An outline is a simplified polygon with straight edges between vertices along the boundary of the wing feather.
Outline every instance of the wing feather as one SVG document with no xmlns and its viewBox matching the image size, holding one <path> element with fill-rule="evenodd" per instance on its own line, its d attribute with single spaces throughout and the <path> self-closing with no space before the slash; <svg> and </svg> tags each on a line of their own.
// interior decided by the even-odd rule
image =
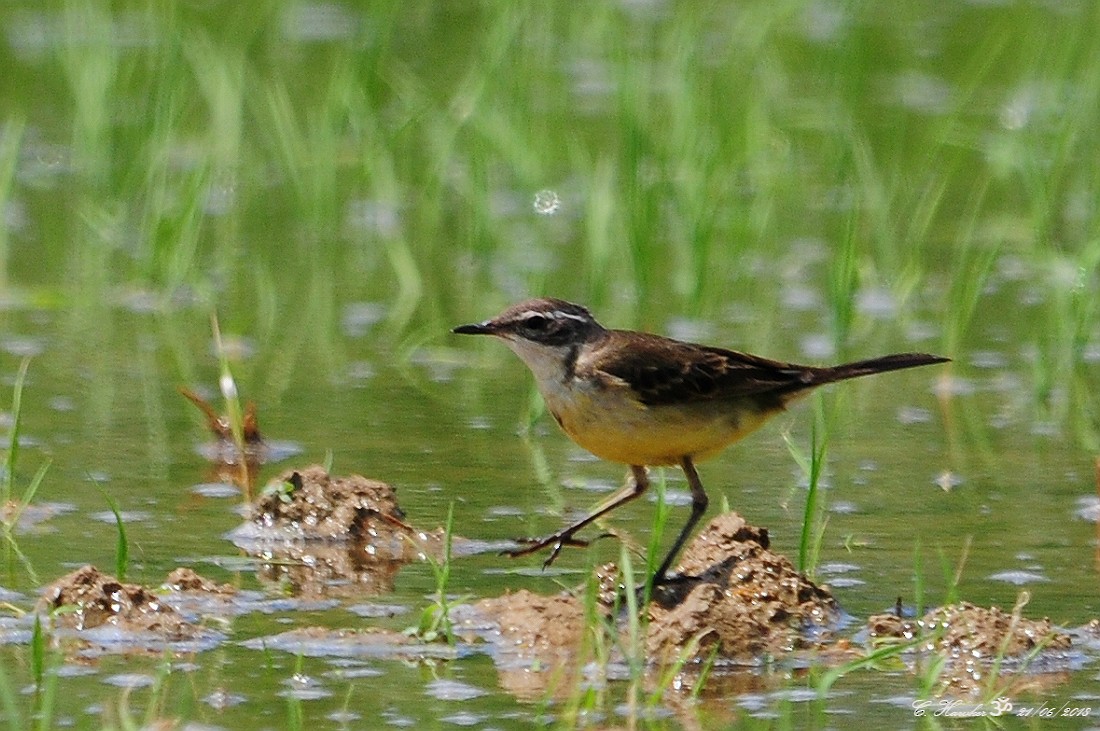
<svg viewBox="0 0 1100 731">
<path fill-rule="evenodd" d="M 631 348 L 607 354 L 599 360 L 598 369 L 630 385 L 643 403 L 650 406 L 718 398 L 783 396 L 812 386 L 816 383 L 814 368 L 785 363 L 726 349 L 697 345 L 642 333 L 629 333 L 632 339 Z"/>
</svg>

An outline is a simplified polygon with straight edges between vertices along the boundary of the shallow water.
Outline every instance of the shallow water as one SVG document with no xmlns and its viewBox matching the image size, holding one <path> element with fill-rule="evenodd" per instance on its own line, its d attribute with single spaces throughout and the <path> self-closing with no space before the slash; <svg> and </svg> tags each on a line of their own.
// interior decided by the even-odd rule
<svg viewBox="0 0 1100 731">
<path fill-rule="evenodd" d="M 405 721 L 520 726 L 542 717 L 544 706 L 504 691 L 485 647 L 460 645 L 456 660 L 432 660 L 419 651 L 409 655 L 317 648 L 270 641 L 288 629 L 306 627 L 403 629 L 414 624 L 435 584 L 429 565 L 414 562 L 399 569 L 389 593 L 334 584 L 330 598 L 283 596 L 289 587 L 230 543 L 227 534 L 241 522 L 238 494 L 204 495 L 208 466 L 198 447 L 208 441 L 194 410 L 165 383 L 156 397 L 168 419 L 162 445 L 127 438 L 147 421 L 89 426 L 79 408 L 56 415 L 36 404 L 44 398 L 80 399 L 80 392 L 50 377 L 51 348 L 34 361 L 24 404 L 25 461 L 32 466 L 49 453 L 54 461 L 37 501 L 65 506 L 19 535 L 19 545 L 43 580 L 88 561 L 108 570 L 114 565 L 114 523 L 97 486 L 123 504 L 131 555 L 129 578 L 155 586 L 178 564 L 257 594 L 216 629 L 228 638 L 216 647 L 175 661 L 164 703 L 184 703 L 186 716 L 223 726 L 283 724 L 299 702 L 307 719 L 370 718 L 401 726 Z M 1096 526 L 1076 516 L 1079 501 L 1093 486 L 1090 462 L 1064 443 L 1011 424 L 990 431 L 1003 446 L 956 459 L 951 452 L 961 426 L 950 410 L 981 413 L 965 401 L 991 398 L 982 383 L 1012 375 L 1008 368 L 973 377 L 976 396 L 937 401 L 940 375 L 930 369 L 840 385 L 824 396 L 838 411 L 830 436 L 826 499 L 829 511 L 819 573 L 857 624 L 870 614 L 917 601 L 915 573 L 928 606 L 941 600 L 957 564 L 962 561 L 958 594 L 972 602 L 1011 608 L 1022 587 L 1032 593 L 1026 616 L 1049 616 L 1065 628 L 1082 624 L 1098 614 L 1091 552 Z M 355 391 L 339 385 L 304 385 L 281 404 L 259 411 L 265 434 L 291 439 L 303 452 L 262 469 L 263 476 L 333 454 L 334 472 L 355 471 L 393 483 L 408 520 L 426 530 L 442 524 L 447 505 L 454 502 L 456 534 L 496 546 L 514 537 L 548 533 L 616 486 L 623 470 L 582 455 L 543 417 L 527 435 L 517 434 L 517 405 L 527 400 L 528 386 L 522 365 L 488 348 L 483 354 L 462 353 L 467 362 L 440 383 L 425 375 L 414 385 L 383 372 Z M 774 549 L 795 557 L 805 491 L 783 436 L 806 445 L 813 408 L 802 405 L 700 469 L 711 494 L 770 530 Z M 550 570 L 540 571 L 541 556 L 512 560 L 490 551 L 455 558 L 449 591 L 457 597 L 482 597 L 525 588 L 545 593 L 582 580 L 585 566 L 619 557 L 616 540 L 602 540 L 592 550 L 567 549 Z M 103 686 L 156 683 L 158 649 L 143 674 L 109 655 L 63 683 L 58 718 L 84 723 L 121 696 Z M 800 713 L 800 672 L 780 665 L 729 692 L 719 691 L 693 715 Z M 897 724 L 912 718 L 913 677 L 902 671 L 878 673 L 869 697 L 859 677 L 840 682 L 829 698 L 826 714 L 853 713 Z M 645 500 L 618 511 L 609 523 L 643 546 L 648 539 L 653 503 Z M 1095 681 L 1087 663 L 1049 691 L 1052 697 L 1074 699 Z M 676 470 L 665 470 L 674 527 L 686 516 L 685 485 Z M 33 599 L 34 583 L 13 563 L 8 586 L 24 593 L 9 600 L 22 607 Z M 119 392 L 119 414 L 134 413 L 132 393 Z M 446 682 L 460 684 L 464 692 L 440 690 Z M 21 644 L 2 649 L 18 659 Z"/>
</svg>

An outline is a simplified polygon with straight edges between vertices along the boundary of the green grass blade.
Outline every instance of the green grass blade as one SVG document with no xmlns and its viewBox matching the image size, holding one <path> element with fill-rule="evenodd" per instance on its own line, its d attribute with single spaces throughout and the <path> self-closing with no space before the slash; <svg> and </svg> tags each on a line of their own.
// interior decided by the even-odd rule
<svg viewBox="0 0 1100 731">
<path fill-rule="evenodd" d="M 44 672 L 44 640 L 42 629 L 40 616 L 36 614 L 34 620 L 31 643 L 31 669 L 36 689 L 41 689 Z"/>
<path fill-rule="evenodd" d="M 14 384 L 11 410 L 12 416 L 12 423 L 2 482 L 0 482 L 0 501 L 6 502 L 11 499 L 11 492 L 19 451 L 19 436 L 21 421 L 21 405 L 23 389 L 30 363 L 30 358 L 24 358 L 21 362 Z"/>
<path fill-rule="evenodd" d="M 26 122 L 23 118 L 8 114 L 3 132 L 0 136 L 0 211 L 5 210 L 10 201 L 23 144 Z M 9 239 L 11 227 L 7 225 L 0 225 L 0 286 L 8 286 L 8 267 L 10 248 Z"/>
<path fill-rule="evenodd" d="M 3 710 L 3 715 L 7 722 L 8 728 L 14 731 L 22 731 L 26 728 L 20 706 L 18 692 L 7 673 L 7 663 L 0 663 L 0 706 Z"/>
<path fill-rule="evenodd" d="M 824 528 L 821 516 L 820 489 L 827 449 L 827 431 L 821 411 L 821 400 L 819 396 L 815 400 L 815 416 L 811 431 L 811 446 L 808 477 L 808 486 L 799 544 L 798 566 L 801 573 L 811 577 L 815 569 Z"/>
<path fill-rule="evenodd" d="M 666 498 L 667 486 L 665 473 L 663 468 L 654 482 L 656 501 L 650 533 L 650 539 L 646 548 L 645 563 L 644 592 L 641 604 L 646 607 L 650 599 L 653 589 L 652 582 L 660 561 L 660 549 L 664 532 L 671 510 Z"/>
<path fill-rule="evenodd" d="M 25 490 L 12 513 L 8 522 L 9 526 L 14 529 L 20 517 L 25 510 L 31 503 L 44 478 L 46 473 L 52 464 L 52 459 L 48 459 L 40 467 Z"/>
<path fill-rule="evenodd" d="M 97 485 L 100 492 L 103 496 L 115 518 L 117 536 L 115 562 L 115 573 L 119 581 L 125 581 L 128 565 L 129 550 L 127 536 L 123 519 L 117 503 L 106 491 Z"/>
</svg>

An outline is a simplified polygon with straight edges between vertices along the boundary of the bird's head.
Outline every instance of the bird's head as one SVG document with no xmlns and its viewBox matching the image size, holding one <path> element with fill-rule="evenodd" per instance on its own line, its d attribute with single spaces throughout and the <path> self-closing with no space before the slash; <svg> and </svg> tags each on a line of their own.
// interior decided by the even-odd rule
<svg viewBox="0 0 1100 731">
<path fill-rule="evenodd" d="M 510 307 L 491 319 L 478 323 L 456 327 L 451 331 L 458 334 L 492 335 L 501 339 L 529 366 L 539 380 L 543 377 L 557 377 L 571 360 L 575 360 L 577 350 L 584 344 L 601 336 L 606 332 L 585 307 L 562 300 L 551 298 L 541 298 L 523 301 Z"/>
</svg>

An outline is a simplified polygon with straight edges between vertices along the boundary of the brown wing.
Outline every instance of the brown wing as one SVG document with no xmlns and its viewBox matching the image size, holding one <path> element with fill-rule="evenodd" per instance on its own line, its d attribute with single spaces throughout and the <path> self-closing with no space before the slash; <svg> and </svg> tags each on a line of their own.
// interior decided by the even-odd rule
<svg viewBox="0 0 1100 731">
<path fill-rule="evenodd" d="M 818 369 L 775 361 L 745 353 L 692 344 L 641 333 L 631 333 L 631 346 L 626 355 L 605 357 L 599 364 L 599 369 L 630 384 L 645 405 L 655 405 L 711 399 L 717 397 L 779 397 L 816 385 Z"/>
</svg>

